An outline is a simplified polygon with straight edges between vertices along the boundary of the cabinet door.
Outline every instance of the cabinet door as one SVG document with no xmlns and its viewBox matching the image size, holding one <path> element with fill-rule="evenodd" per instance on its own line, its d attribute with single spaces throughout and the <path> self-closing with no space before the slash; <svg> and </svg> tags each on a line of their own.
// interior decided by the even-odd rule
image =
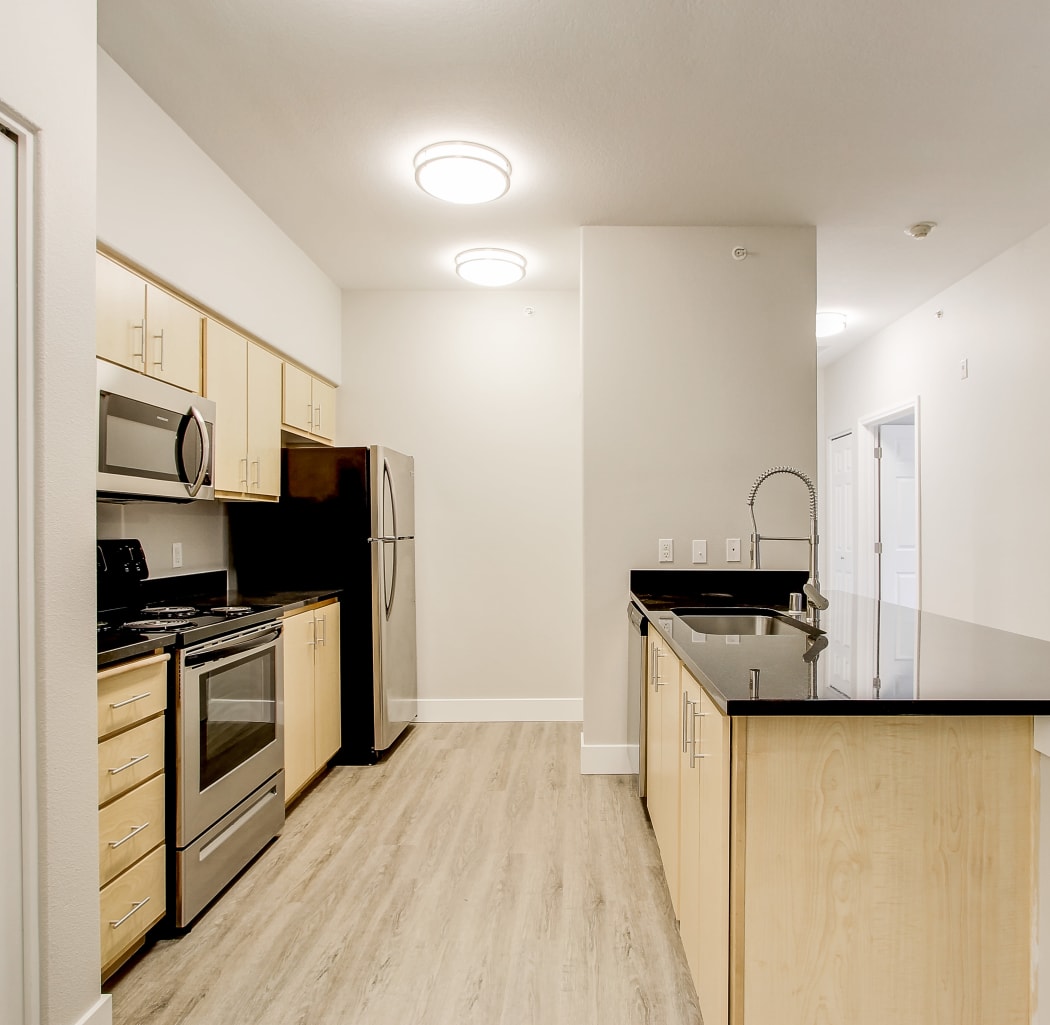
<svg viewBox="0 0 1050 1025">
<path fill-rule="evenodd" d="M 673 907 L 677 916 L 679 903 L 678 886 L 678 832 L 679 798 L 678 761 L 679 742 L 680 662 L 652 627 L 649 634 L 652 656 L 653 684 L 650 688 L 647 723 L 647 805 L 659 847 Z"/>
<path fill-rule="evenodd" d="M 215 447 L 214 465 L 216 490 L 241 494 L 247 491 L 248 473 L 247 434 L 247 339 L 210 318 L 206 322 L 206 358 L 205 395 L 216 402 Z"/>
<path fill-rule="evenodd" d="M 313 433 L 328 440 L 333 440 L 335 432 L 335 389 L 326 383 L 315 378 L 312 380 L 313 416 Z"/>
<path fill-rule="evenodd" d="M 147 357 L 146 371 L 149 375 L 196 393 L 201 391 L 201 314 L 192 307 L 152 284 L 146 284 Z"/>
<path fill-rule="evenodd" d="M 314 619 L 312 613 L 302 613 L 284 619 L 284 728 L 285 750 L 285 784 L 286 802 L 292 799 L 314 773 L 315 764 Z"/>
<path fill-rule="evenodd" d="M 699 910 L 696 985 L 700 1006 L 706 1025 L 727 1025 L 729 1010 L 729 863 L 730 839 L 729 809 L 730 803 L 730 719 L 720 712 L 704 691 L 697 686 L 699 694 L 699 713 L 695 720 L 695 739 L 699 770 Z"/>
<path fill-rule="evenodd" d="M 312 434 L 314 412 L 313 408 L 312 377 L 304 371 L 288 363 L 283 363 L 283 421 L 287 426 Z"/>
<path fill-rule="evenodd" d="M 315 610 L 314 615 L 317 626 L 317 644 L 315 650 L 315 755 L 317 768 L 323 767 L 341 746 L 340 642 L 340 605 L 336 603 Z"/>
<path fill-rule="evenodd" d="M 146 365 L 145 308 L 146 285 L 142 279 L 101 254 L 96 253 L 96 351 L 98 356 L 137 371 L 143 371 Z"/>
<path fill-rule="evenodd" d="M 249 494 L 278 498 L 280 493 L 281 459 L 282 359 L 255 344 L 248 341 L 247 350 L 247 451 L 249 466 Z"/>
<path fill-rule="evenodd" d="M 699 992 L 699 970 L 700 930 L 704 912 L 700 897 L 702 868 L 700 853 L 701 831 L 701 776 L 704 759 L 697 748 L 698 728 L 704 714 L 701 704 L 701 688 L 687 671 L 681 673 L 685 749 L 679 753 L 680 767 L 679 905 L 681 939 L 691 974 Z M 707 1009 L 702 1007 L 705 1023 L 712 1025 L 718 1020 L 709 1018 Z"/>
</svg>

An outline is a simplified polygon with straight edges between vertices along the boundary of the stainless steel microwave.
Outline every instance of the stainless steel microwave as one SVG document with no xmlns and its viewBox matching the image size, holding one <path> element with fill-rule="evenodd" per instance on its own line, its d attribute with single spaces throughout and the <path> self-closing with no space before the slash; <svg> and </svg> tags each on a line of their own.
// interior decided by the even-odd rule
<svg viewBox="0 0 1050 1025">
<path fill-rule="evenodd" d="M 137 499 L 184 502 L 214 498 L 213 470 L 215 403 L 170 384 L 97 359 L 98 427 L 97 491 L 99 500 L 122 501 Z"/>
</svg>

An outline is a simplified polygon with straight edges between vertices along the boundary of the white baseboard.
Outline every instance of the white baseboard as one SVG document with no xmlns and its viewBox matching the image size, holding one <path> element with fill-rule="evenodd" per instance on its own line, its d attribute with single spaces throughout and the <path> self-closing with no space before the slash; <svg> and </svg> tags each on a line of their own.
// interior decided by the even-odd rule
<svg viewBox="0 0 1050 1025">
<path fill-rule="evenodd" d="M 102 994 L 94 1006 L 79 1019 L 76 1025 L 112 1025 L 112 1002 L 110 994 Z"/>
<path fill-rule="evenodd" d="M 583 698 L 511 699 L 499 699 L 480 698 L 476 699 L 418 699 L 417 722 L 581 722 L 583 718 Z"/>
<path fill-rule="evenodd" d="M 613 775 L 638 774 L 638 744 L 602 745 L 585 743 L 581 732 L 581 774 L 606 774 Z"/>
</svg>

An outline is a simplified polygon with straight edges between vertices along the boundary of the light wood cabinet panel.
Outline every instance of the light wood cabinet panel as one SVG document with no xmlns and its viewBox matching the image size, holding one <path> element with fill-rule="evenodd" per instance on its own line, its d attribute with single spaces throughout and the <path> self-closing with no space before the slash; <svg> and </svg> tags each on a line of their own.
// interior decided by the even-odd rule
<svg viewBox="0 0 1050 1025">
<path fill-rule="evenodd" d="M 318 643 L 315 649 L 315 762 L 319 766 L 326 764 L 341 746 L 340 631 L 340 604 L 333 603 L 315 611 L 314 616 L 318 626 Z"/>
<path fill-rule="evenodd" d="M 314 410 L 313 433 L 322 438 L 333 441 L 335 422 L 335 388 L 320 380 L 315 378 L 312 381 L 312 398 Z"/>
<path fill-rule="evenodd" d="M 146 283 L 147 362 L 146 372 L 151 376 L 196 393 L 201 392 L 201 343 L 202 317 L 200 312 L 174 296 L 150 283 Z"/>
<path fill-rule="evenodd" d="M 100 886 L 105 884 L 164 841 L 165 776 L 163 772 L 102 808 L 99 813 L 99 844 Z"/>
<path fill-rule="evenodd" d="M 161 654 L 100 671 L 97 675 L 98 695 L 98 736 L 102 737 L 144 720 L 165 709 L 167 694 L 167 665 L 171 656 Z"/>
<path fill-rule="evenodd" d="M 148 930 L 163 917 L 165 910 L 165 847 L 160 846 L 101 890 L 100 895 L 100 949 L 103 978 L 117 966 L 129 950 L 134 948 Z"/>
<path fill-rule="evenodd" d="M 146 367 L 146 336 L 145 281 L 98 252 L 96 258 L 96 351 L 98 356 L 143 373 Z"/>
<path fill-rule="evenodd" d="M 276 497 L 280 495 L 281 467 L 282 360 L 274 354 L 249 341 L 247 352 L 247 448 L 249 463 L 249 492 L 259 496 Z"/>
<path fill-rule="evenodd" d="M 280 493 L 281 361 L 279 357 L 210 317 L 206 324 L 206 356 L 205 395 L 215 401 L 217 409 L 215 471 L 217 491 L 227 498 L 277 498 Z"/>
<path fill-rule="evenodd" d="M 288 426 L 308 434 L 313 432 L 313 413 L 312 376 L 299 368 L 286 362 L 283 365 L 283 422 Z"/>
<path fill-rule="evenodd" d="M 133 788 L 163 769 L 164 741 L 164 716 L 158 716 L 98 744 L 99 765 L 98 774 L 100 805 Z"/>
<path fill-rule="evenodd" d="M 96 352 L 100 357 L 196 393 L 201 391 L 201 313 L 193 307 L 100 253 L 96 253 Z"/>
<path fill-rule="evenodd" d="M 298 793 L 314 773 L 315 712 L 314 661 L 314 623 L 312 614 L 300 614 L 284 618 L 284 643 L 285 764 L 285 786 L 286 800 Z"/>
<path fill-rule="evenodd" d="M 286 803 L 290 803 L 325 766 L 341 745 L 340 638 L 340 607 L 338 601 L 296 611 L 284 618 L 285 758 L 285 787 Z"/>
</svg>

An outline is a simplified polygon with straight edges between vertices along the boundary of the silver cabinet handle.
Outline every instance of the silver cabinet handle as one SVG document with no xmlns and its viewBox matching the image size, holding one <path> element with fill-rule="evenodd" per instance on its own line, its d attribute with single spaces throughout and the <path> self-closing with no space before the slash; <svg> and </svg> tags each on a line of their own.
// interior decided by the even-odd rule
<svg viewBox="0 0 1050 1025">
<path fill-rule="evenodd" d="M 153 335 L 153 338 L 159 341 L 159 346 L 160 358 L 153 361 L 155 366 L 158 366 L 163 373 L 164 367 L 164 331 L 162 328 L 158 334 Z"/>
<path fill-rule="evenodd" d="M 117 929 L 142 907 L 149 902 L 150 898 L 148 897 L 140 901 L 134 903 L 130 911 L 120 919 L 109 923 L 113 929 Z"/>
<path fill-rule="evenodd" d="M 682 750 L 683 754 L 687 752 L 689 741 L 689 708 L 692 703 L 689 699 L 688 694 L 683 692 L 682 696 L 683 700 L 682 709 Z"/>
<path fill-rule="evenodd" d="M 693 715 L 693 734 L 692 745 L 690 753 L 690 768 L 695 767 L 697 759 L 706 758 L 706 754 L 698 752 L 697 748 L 699 747 L 701 740 L 701 734 L 699 720 L 706 717 L 707 713 L 694 710 Z M 696 704 L 693 709 L 698 709 L 700 705 Z"/>
<path fill-rule="evenodd" d="M 136 358 L 141 359 L 144 371 L 146 362 L 145 347 L 145 320 L 141 320 L 138 324 L 131 324 L 131 330 L 140 332 L 139 336 L 140 342 L 140 346 L 139 351 L 132 350 L 132 358 Z"/>
<path fill-rule="evenodd" d="M 250 463 L 256 468 L 255 476 L 251 486 L 257 489 L 260 487 L 259 472 L 260 464 L 260 460 L 256 459 Z"/>
<path fill-rule="evenodd" d="M 312 639 L 306 642 L 308 646 L 314 646 L 318 643 L 317 638 L 317 620 L 315 615 L 312 619 Z"/>
<path fill-rule="evenodd" d="M 108 768 L 108 774 L 115 775 L 149 758 L 151 754 L 147 753 L 140 756 L 134 757 L 125 764 L 115 768 Z"/>
<path fill-rule="evenodd" d="M 129 840 L 149 826 L 150 822 L 148 821 L 143 824 L 134 828 L 124 837 L 117 841 L 110 841 L 108 846 L 113 849 L 117 849 Z"/>
<path fill-rule="evenodd" d="M 138 694 L 117 703 L 110 703 L 109 707 L 114 710 L 124 707 L 140 700 L 142 700 L 151 696 L 151 692 L 143 692 L 145 693 Z"/>
<path fill-rule="evenodd" d="M 311 429 L 313 428 L 313 410 L 314 408 L 312 402 L 308 402 L 308 422 Z"/>
<path fill-rule="evenodd" d="M 321 426 L 321 406 L 317 406 L 313 408 L 316 410 L 316 420 L 314 424 L 315 432 L 320 432 Z"/>
<path fill-rule="evenodd" d="M 661 648 L 656 647 L 654 651 L 654 690 L 658 690 L 662 686 L 666 685 L 666 681 L 661 681 L 660 676 L 659 660 L 664 654 Z"/>
<path fill-rule="evenodd" d="M 327 633 L 326 618 L 326 614 L 321 614 L 319 618 L 323 629 L 320 637 L 317 644 L 326 645 Z M 315 626 L 316 628 L 317 619 L 315 616 Z"/>
<path fill-rule="evenodd" d="M 249 465 L 247 457 L 243 457 L 238 461 L 244 465 L 244 470 L 243 474 L 240 478 L 240 480 L 244 485 L 244 490 L 248 490 L 248 475 Z"/>
</svg>

